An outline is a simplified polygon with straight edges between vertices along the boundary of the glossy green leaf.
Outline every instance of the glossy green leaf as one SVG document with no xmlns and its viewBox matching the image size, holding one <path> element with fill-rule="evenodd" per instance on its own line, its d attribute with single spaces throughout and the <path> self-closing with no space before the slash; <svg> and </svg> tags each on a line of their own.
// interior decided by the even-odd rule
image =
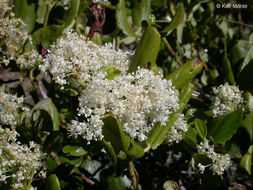
<svg viewBox="0 0 253 190">
<path fill-rule="evenodd" d="M 202 62 L 198 61 L 189 61 L 183 65 L 178 69 L 172 73 L 167 76 L 166 78 L 167 80 L 171 80 L 174 87 L 175 86 L 177 90 L 178 89 L 182 88 L 183 86 L 189 82 L 202 70 L 203 64 Z"/>
<path fill-rule="evenodd" d="M 41 28 L 35 31 L 32 35 L 33 42 L 35 46 L 40 42 L 42 42 L 46 48 L 49 48 L 52 43 L 55 42 L 57 38 L 61 36 L 64 29 L 64 27 L 63 26 L 55 25 L 51 25 L 43 28 Z"/>
<path fill-rule="evenodd" d="M 16 17 L 19 17 L 24 21 L 25 25 L 25 30 L 29 33 L 33 31 L 35 24 L 36 16 L 35 7 L 35 3 L 34 1 L 24 0 L 14 0 L 14 4 L 15 4 L 14 8 L 14 12 Z"/>
<path fill-rule="evenodd" d="M 238 110 L 220 117 L 214 119 L 208 131 L 209 136 L 212 136 L 214 142 L 219 143 L 224 143 L 230 139 L 237 130 L 239 128 L 241 120 L 242 120 L 242 109 L 238 109 Z"/>
<path fill-rule="evenodd" d="M 235 81 L 233 72 L 230 61 L 229 60 L 227 57 L 228 56 L 224 56 L 222 61 L 225 77 L 225 78 L 231 85 L 235 85 L 236 82 Z"/>
<path fill-rule="evenodd" d="M 253 93 L 253 74 L 252 76 L 253 70 L 253 60 L 251 61 L 250 61 L 240 73 L 239 78 L 239 86 L 241 90 L 246 90 L 252 93 Z"/>
<path fill-rule="evenodd" d="M 44 0 L 38 0 L 38 8 L 36 14 L 37 17 L 36 22 L 41 23 L 39 24 L 43 24 L 46 16 L 47 6 L 46 1 Z"/>
<path fill-rule="evenodd" d="M 87 171 L 92 175 L 96 173 L 96 171 L 100 168 L 102 164 L 98 161 L 94 160 L 85 160 L 82 165 L 81 167 L 83 168 Z"/>
<path fill-rule="evenodd" d="M 58 113 L 57 109 L 51 99 L 52 98 L 45 98 L 47 99 L 43 99 L 37 103 L 34 107 L 32 111 L 33 112 L 37 110 L 44 110 L 48 112 L 51 117 L 53 124 L 53 129 L 54 131 L 58 131 L 59 129 L 60 121 L 59 117 L 59 113 Z"/>
<path fill-rule="evenodd" d="M 195 149 L 197 147 L 198 143 L 197 137 L 198 133 L 195 128 L 194 128 L 190 126 L 187 131 L 184 135 L 183 137 L 183 141 L 192 149 Z"/>
<path fill-rule="evenodd" d="M 107 153 L 107 155 L 110 161 L 113 165 L 116 165 L 117 161 L 117 157 L 113 148 L 110 142 L 106 142 L 103 138 L 103 146 Z"/>
<path fill-rule="evenodd" d="M 245 119 L 241 122 L 241 126 L 245 127 L 245 128 L 247 131 L 250 137 L 251 143 L 253 143 L 253 111 L 251 111 L 251 112 L 247 114 Z"/>
<path fill-rule="evenodd" d="M 123 177 L 108 177 L 108 190 L 126 190 L 127 188 L 122 178 Z"/>
<path fill-rule="evenodd" d="M 123 128 L 119 121 L 109 114 L 108 114 L 104 116 L 103 121 L 104 123 L 103 134 L 106 141 L 110 142 L 115 151 L 116 155 L 117 154 L 122 150 L 126 153 L 128 157 L 132 159 L 136 159 L 142 157 L 144 154 L 144 150 L 140 146 L 123 131 Z"/>
<path fill-rule="evenodd" d="M 45 189 L 50 190 L 61 190 L 61 188 L 58 178 L 55 174 L 51 174 L 49 177 L 49 178 L 47 182 L 46 187 Z"/>
<path fill-rule="evenodd" d="M 133 20 L 135 24 L 135 25 L 140 26 L 141 26 L 143 20 L 147 21 L 150 25 L 149 19 L 150 21 L 149 16 L 151 13 L 151 0 L 142 0 L 139 2 L 136 1 L 133 11 Z"/>
<path fill-rule="evenodd" d="M 151 26 L 149 27 L 147 27 L 138 46 L 132 61 L 130 65 L 128 73 L 129 72 L 133 72 L 139 67 L 143 67 L 147 65 L 147 64 L 156 65 L 156 61 L 158 53 L 160 49 L 160 41 L 161 41 L 159 32 L 153 27 Z"/>
<path fill-rule="evenodd" d="M 182 89 L 180 93 L 179 108 L 177 112 L 172 113 L 169 117 L 169 122 L 167 122 L 166 126 L 162 126 L 159 124 L 155 127 L 151 134 L 146 141 L 147 147 L 148 145 L 147 150 L 150 148 L 155 149 L 161 144 L 162 144 L 164 140 L 170 129 L 179 116 L 179 115 L 187 105 L 188 102 L 192 94 L 194 87 L 190 82 L 188 85 L 183 88 Z"/>
<path fill-rule="evenodd" d="M 207 133 L 207 128 L 204 122 L 205 121 L 199 120 L 201 119 L 196 118 L 194 122 L 195 123 L 195 127 L 197 131 L 199 136 L 204 140 L 205 140 Z"/>
<path fill-rule="evenodd" d="M 247 153 L 243 156 L 241 161 L 240 163 L 240 167 L 246 170 L 249 175 L 251 175 L 251 171 L 252 159 L 253 146 L 252 144 L 249 148 Z"/>
<path fill-rule="evenodd" d="M 184 8 L 183 4 L 180 4 L 177 9 L 177 11 L 172 21 L 169 25 L 170 26 L 168 26 L 162 30 L 162 33 L 166 33 L 166 37 L 167 36 L 175 29 L 181 24 L 179 23 L 182 23 L 184 19 Z"/>
<path fill-rule="evenodd" d="M 29 126 L 31 124 L 32 127 L 32 132 L 35 137 L 36 137 L 38 141 L 42 134 L 42 131 L 52 132 L 53 130 L 53 122 L 49 113 L 45 110 L 41 110 L 37 111 L 33 110 L 32 111 L 31 123 L 29 123 L 26 121 Z"/>
<path fill-rule="evenodd" d="M 67 6 L 69 6 L 66 12 L 63 17 L 63 20 L 65 24 L 65 28 L 69 26 L 69 25 L 71 26 L 73 25 L 79 9 L 80 0 L 70 0 L 69 5 Z"/>
<path fill-rule="evenodd" d="M 179 188 L 178 184 L 174 181 L 169 180 L 167 181 L 163 184 L 163 186 L 164 190 L 179 190 Z"/>
<path fill-rule="evenodd" d="M 125 1 L 123 0 L 119 0 L 119 3 L 117 4 L 116 13 L 117 26 L 123 31 L 123 33 L 129 36 L 137 37 L 136 36 L 136 35 L 131 28 L 131 27 L 128 22 L 127 11 L 126 12 Z"/>
<path fill-rule="evenodd" d="M 241 72 L 252 60 L 253 58 L 253 46 L 251 46 L 247 53 L 247 54 L 244 60 L 240 69 Z"/>
<path fill-rule="evenodd" d="M 231 50 L 231 60 L 232 64 L 236 64 L 237 63 L 246 56 L 247 52 L 247 50 L 238 43 L 239 44 L 234 45 Z"/>
<path fill-rule="evenodd" d="M 50 173 L 54 171 L 58 166 L 56 162 L 52 157 L 48 157 L 48 159 L 47 157 L 45 162 L 46 162 L 47 171 L 50 172 Z"/>
<path fill-rule="evenodd" d="M 85 150 L 80 146 L 73 146 L 67 145 L 63 147 L 62 152 L 64 153 L 68 153 L 72 156 L 82 156 L 87 154 L 88 152 Z"/>
</svg>

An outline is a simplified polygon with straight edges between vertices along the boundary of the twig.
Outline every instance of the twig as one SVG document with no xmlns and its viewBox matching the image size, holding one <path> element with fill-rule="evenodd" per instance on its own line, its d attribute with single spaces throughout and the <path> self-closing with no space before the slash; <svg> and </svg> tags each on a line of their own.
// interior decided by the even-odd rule
<svg viewBox="0 0 253 190">
<path fill-rule="evenodd" d="M 173 49 L 165 37 L 162 38 L 162 39 L 165 44 L 165 45 L 173 56 L 175 56 L 176 61 L 179 65 L 183 65 L 183 64 L 179 58 L 177 54 Z"/>
<path fill-rule="evenodd" d="M 134 165 L 132 161 L 130 161 L 129 164 L 129 171 L 133 186 L 134 190 L 139 190 L 139 180 L 137 175 L 136 175 L 137 173 L 136 168 L 135 170 Z"/>
</svg>

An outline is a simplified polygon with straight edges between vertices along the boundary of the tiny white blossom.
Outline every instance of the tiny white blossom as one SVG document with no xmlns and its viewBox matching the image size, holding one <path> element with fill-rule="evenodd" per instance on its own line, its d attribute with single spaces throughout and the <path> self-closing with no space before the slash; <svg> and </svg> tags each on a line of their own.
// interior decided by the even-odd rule
<svg viewBox="0 0 253 190">
<path fill-rule="evenodd" d="M 45 154 L 40 151 L 40 146 L 36 144 L 32 143 L 32 147 L 26 145 L 22 145 L 16 140 L 17 136 L 19 135 L 14 129 L 10 130 L 6 128 L 0 136 L 0 149 L 5 153 L 1 155 L 0 162 L 0 181 L 5 183 L 7 178 L 12 178 L 8 180 L 10 181 L 13 189 L 24 188 L 24 182 L 28 182 L 34 174 L 36 174 L 43 166 L 42 160 L 45 158 Z M 1 127 L 0 125 L 0 129 L 4 129 Z"/>
<path fill-rule="evenodd" d="M 234 111 L 241 106 L 243 102 L 242 93 L 239 89 L 238 87 L 230 85 L 227 83 L 223 84 L 225 85 L 220 85 L 220 86 L 216 88 L 214 86 L 213 91 L 215 96 L 213 98 L 213 108 L 212 106 L 213 112 L 213 117 L 216 117 Z"/>
<path fill-rule="evenodd" d="M 0 49 L 0 53 L 2 54 L 2 58 L 1 62 L 3 62 L 7 66 L 10 62 L 12 60 L 16 61 L 17 65 L 22 69 L 30 68 L 34 66 L 35 64 L 36 63 L 42 61 L 42 59 L 41 55 L 39 55 L 37 51 L 33 50 L 24 50 L 24 46 L 28 44 L 32 45 L 32 39 L 31 37 L 24 29 L 25 24 L 24 23 L 21 19 L 17 18 L 0 17 L 0 38 L 3 42 L 2 47 L 5 47 Z"/>
<path fill-rule="evenodd" d="M 68 84 L 74 79 L 82 82 L 86 82 L 91 80 L 94 74 L 95 74 L 103 68 L 107 66 L 111 65 L 115 66 L 118 70 L 122 72 L 126 72 L 128 68 L 129 64 L 130 52 L 117 51 L 112 48 L 112 44 L 108 43 L 101 47 L 83 37 L 84 36 L 79 36 L 71 31 L 66 31 L 61 38 L 58 39 L 55 44 L 51 45 L 49 52 L 44 60 L 44 63 L 40 67 L 41 71 L 46 72 L 48 71 L 53 77 L 53 80 L 57 83 L 61 85 Z"/>
<path fill-rule="evenodd" d="M 184 114 L 180 114 L 180 115 L 171 128 L 167 136 L 166 137 L 165 141 L 170 144 L 174 142 L 178 143 L 178 142 L 183 139 L 182 138 L 183 133 L 187 132 L 188 128 L 188 126 L 186 120 L 184 118 Z"/>
<path fill-rule="evenodd" d="M 210 167 L 212 170 L 214 175 L 215 174 L 222 175 L 227 168 L 228 170 L 228 168 L 231 164 L 230 165 L 231 160 L 229 154 L 224 154 L 224 155 L 217 153 L 214 151 L 214 147 L 213 145 L 209 145 L 209 143 L 207 140 L 203 143 L 202 141 L 198 147 L 198 152 L 201 152 L 206 154 L 212 161 L 211 167 Z M 198 166 L 201 172 L 202 171 L 205 169 L 202 167 L 206 167 L 210 165 L 205 166 L 199 165 Z"/>
<path fill-rule="evenodd" d="M 123 74 L 116 77 L 112 80 L 106 79 L 104 75 L 100 73 L 93 77 L 91 81 L 88 85 L 85 90 L 83 90 L 79 99 L 79 115 L 83 115 L 87 118 L 87 122 L 83 121 L 84 122 L 72 121 L 73 125 L 69 132 L 74 136 L 81 135 L 88 140 L 94 139 L 95 140 L 103 138 L 102 131 L 103 124 L 102 120 L 105 113 L 111 113 L 122 123 L 124 131 L 130 135 L 130 137 L 143 141 L 147 138 L 146 134 L 153 129 L 159 121 L 163 127 L 167 123 L 169 115 L 179 108 L 178 101 L 178 95 L 171 82 L 161 78 L 161 75 L 155 75 L 153 71 L 143 69 L 139 69 L 133 74 Z"/>
<path fill-rule="evenodd" d="M 13 126 L 17 125 L 17 122 L 19 118 L 18 108 L 19 109 L 29 114 L 29 110 L 23 106 L 24 98 L 22 97 L 18 97 L 15 95 L 9 94 L 2 92 L 0 92 L 0 123 Z"/>
</svg>

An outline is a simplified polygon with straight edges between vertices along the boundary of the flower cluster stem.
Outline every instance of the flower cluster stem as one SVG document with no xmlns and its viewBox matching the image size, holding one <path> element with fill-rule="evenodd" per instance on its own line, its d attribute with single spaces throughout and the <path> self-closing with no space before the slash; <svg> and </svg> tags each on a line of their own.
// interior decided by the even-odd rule
<svg viewBox="0 0 253 190">
<path fill-rule="evenodd" d="M 134 165 L 132 161 L 130 161 L 129 164 L 129 171 L 132 182 L 132 183 L 134 190 L 139 190 L 138 178 L 135 171 Z"/>
</svg>

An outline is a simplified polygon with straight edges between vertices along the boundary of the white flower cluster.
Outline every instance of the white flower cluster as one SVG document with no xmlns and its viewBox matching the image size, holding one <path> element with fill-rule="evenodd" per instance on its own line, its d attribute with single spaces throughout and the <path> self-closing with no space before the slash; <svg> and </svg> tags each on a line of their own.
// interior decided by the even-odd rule
<svg viewBox="0 0 253 190">
<path fill-rule="evenodd" d="M 161 76 L 156 74 L 152 71 L 139 68 L 134 74 L 126 74 L 129 67 L 129 60 L 132 54 L 129 52 L 117 51 L 113 49 L 111 44 L 107 44 L 101 47 L 79 35 L 70 31 L 65 31 L 62 37 L 58 39 L 56 43 L 52 45 L 44 60 L 44 64 L 39 67 L 44 72 L 48 72 L 53 76 L 53 80 L 61 85 L 68 84 L 85 84 L 83 89 L 79 98 L 79 106 L 78 115 L 87 118 L 84 120 L 79 119 L 72 121 L 72 126 L 70 130 L 70 134 L 75 136 L 80 135 L 87 140 L 101 140 L 103 137 L 102 131 L 104 114 L 109 113 L 113 114 L 123 125 L 124 131 L 129 134 L 132 138 L 136 138 L 141 141 L 146 139 L 146 133 L 152 130 L 155 125 L 159 122 L 164 126 L 168 120 L 168 115 L 178 109 L 178 95 L 171 83 L 171 81 L 163 80 Z M 113 78 L 107 78 L 108 74 L 108 68 L 112 68 L 118 72 Z"/>
<path fill-rule="evenodd" d="M 40 65 L 40 69 L 44 72 L 48 71 L 53 76 L 53 80 L 61 85 L 68 84 L 74 79 L 80 82 L 86 82 L 90 81 L 93 76 L 104 67 L 111 65 L 115 66 L 119 71 L 123 72 L 123 73 L 127 71 L 129 64 L 129 56 L 131 53 L 127 52 L 117 51 L 113 49 L 110 43 L 100 47 L 91 41 L 86 40 L 85 38 L 76 34 L 71 31 L 66 31 L 61 38 L 59 38 L 55 44 L 51 45 L 49 52 L 44 60 L 44 64 Z"/>
<path fill-rule="evenodd" d="M 186 120 L 184 118 L 184 114 L 180 114 L 180 115 L 171 128 L 167 136 L 166 137 L 165 141 L 170 144 L 174 142 L 178 143 L 181 139 L 182 141 L 183 136 L 182 135 L 187 132 L 189 126 L 187 124 Z"/>
<path fill-rule="evenodd" d="M 215 96 L 213 99 L 213 117 L 216 117 L 231 112 L 235 110 L 240 106 L 241 106 L 243 102 L 242 93 L 239 89 L 238 87 L 230 85 L 227 83 L 223 84 L 225 85 L 220 85 L 219 87 L 215 88 L 213 88 L 213 91 Z"/>
<path fill-rule="evenodd" d="M 79 115 L 83 115 L 87 118 L 87 122 L 81 122 L 73 121 L 73 126 L 70 132 L 74 135 L 82 135 L 86 140 L 98 139 L 103 139 L 102 130 L 103 123 L 102 119 L 105 113 L 112 113 L 123 125 L 123 130 L 133 138 L 138 138 L 141 142 L 147 138 L 145 134 L 154 128 L 156 123 L 161 121 L 161 125 L 165 125 L 168 120 L 168 115 L 177 110 L 179 106 L 178 103 L 178 95 L 174 89 L 171 82 L 161 78 L 161 75 L 155 75 L 153 71 L 142 69 L 138 69 L 135 74 L 126 74 L 118 76 L 112 80 L 104 79 L 105 75 L 101 72 L 93 78 L 93 79 L 82 93 L 79 99 Z"/>
<path fill-rule="evenodd" d="M 222 175 L 226 169 L 230 166 L 230 162 L 231 162 L 229 154 L 224 154 L 226 155 L 219 154 L 214 151 L 214 147 L 213 145 L 209 145 L 209 143 L 207 140 L 203 143 L 202 141 L 198 147 L 198 152 L 201 152 L 206 154 L 212 161 L 211 168 L 214 174 Z M 200 163 L 199 162 L 198 166 L 202 174 L 203 173 L 204 173 L 205 168 L 211 166 L 209 165 L 205 166 Z"/>
<path fill-rule="evenodd" d="M 29 113 L 29 109 L 23 106 L 24 98 L 22 97 L 18 97 L 15 95 L 9 94 L 2 92 L 0 92 L 0 123 L 7 125 L 13 126 L 17 125 L 18 119 L 19 121 L 19 116 L 18 109 L 27 113 Z"/>
<path fill-rule="evenodd" d="M 25 182 L 29 183 L 28 182 L 33 179 L 33 177 L 43 166 L 42 160 L 44 159 L 45 155 L 40 150 L 40 146 L 34 143 L 35 142 L 30 142 L 29 146 L 25 145 L 21 145 L 21 143 L 17 141 L 17 136 L 19 135 L 14 129 L 10 130 L 8 128 L 4 129 L 0 126 L 0 182 L 7 183 L 7 181 L 10 182 L 13 189 L 23 188 Z M 42 174 L 45 172 L 43 171 L 40 173 Z"/>
<path fill-rule="evenodd" d="M 30 68 L 34 66 L 36 62 L 38 62 L 42 61 L 42 59 L 41 55 L 39 55 L 37 51 L 33 50 L 25 50 L 24 52 L 24 47 L 27 43 L 28 44 L 32 45 L 32 41 L 31 37 L 28 33 L 24 31 L 24 24 L 22 20 L 17 18 L 10 18 L 6 17 L 1 18 L 0 16 L 0 40 L 1 44 L 0 51 L 2 55 L 1 58 L 1 62 L 7 65 L 9 64 L 11 60 L 12 60 L 16 61 L 17 65 L 22 69 Z"/>
</svg>

